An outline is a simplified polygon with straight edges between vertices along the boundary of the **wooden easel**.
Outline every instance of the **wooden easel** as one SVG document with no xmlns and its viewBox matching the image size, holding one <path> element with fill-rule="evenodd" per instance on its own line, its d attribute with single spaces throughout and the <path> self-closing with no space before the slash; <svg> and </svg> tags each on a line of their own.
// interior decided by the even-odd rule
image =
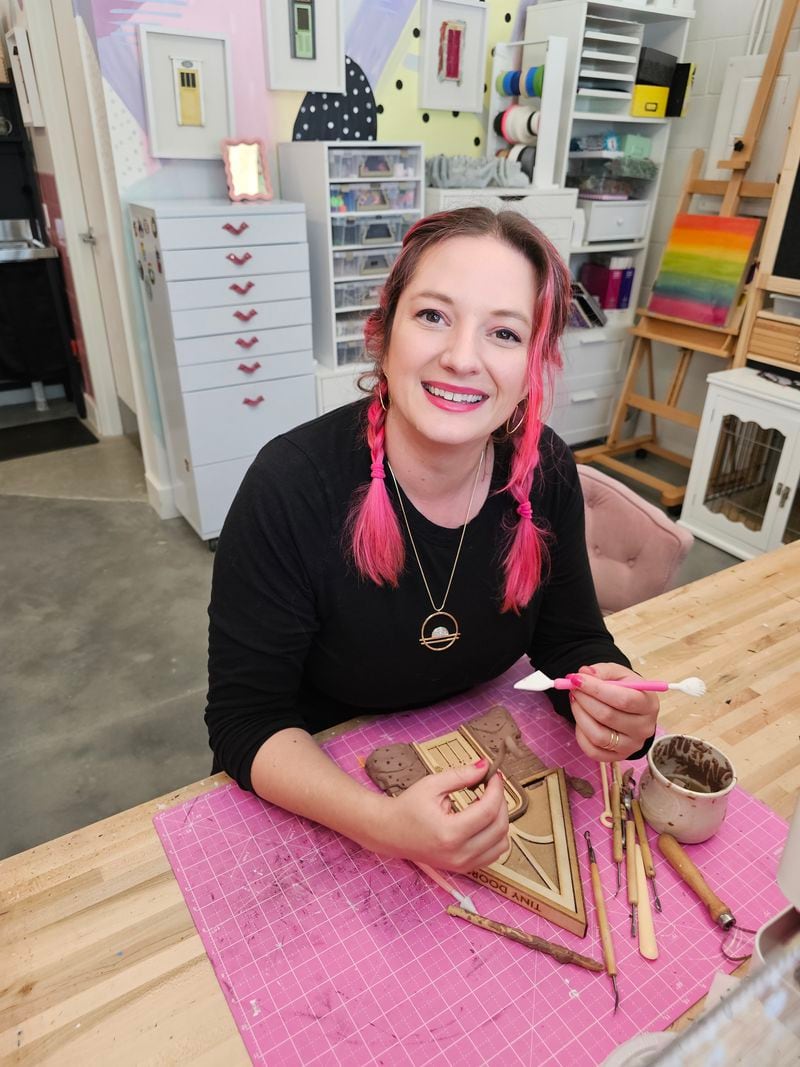
<svg viewBox="0 0 800 1067">
<path fill-rule="evenodd" d="M 800 320 L 763 309 L 767 292 L 800 298 L 800 256 L 796 229 L 800 212 L 800 96 L 798 98 L 791 125 L 782 169 L 766 222 L 758 270 L 753 282 L 753 290 L 745 312 L 734 359 L 734 366 L 742 366 L 750 359 L 769 364 L 781 370 L 800 371 Z"/>
<path fill-rule="evenodd" d="M 681 504 L 685 494 L 685 484 L 676 485 L 622 461 L 619 457 L 641 449 L 669 460 L 687 469 L 691 466 L 691 459 L 663 447 L 658 440 L 657 417 L 698 429 L 701 416 L 679 408 L 680 393 L 694 353 L 701 352 L 720 358 L 728 365 L 732 361 L 748 298 L 745 294 L 725 328 L 704 326 L 637 308 L 639 320 L 631 331 L 635 339 L 628 369 L 606 442 L 601 445 L 577 451 L 575 457 L 578 463 L 597 463 L 659 491 L 665 507 Z M 742 198 L 771 199 L 776 183 L 746 181 L 746 175 L 768 107 L 787 41 L 800 0 L 784 0 L 743 138 L 735 143 L 731 159 L 718 161 L 717 167 L 733 171 L 729 180 L 704 180 L 699 177 L 705 155 L 700 149 L 694 152 L 677 207 L 677 214 L 688 212 L 693 195 L 721 196 L 720 216 L 736 216 Z M 653 341 L 678 348 L 678 359 L 664 400 L 655 399 Z M 650 432 L 632 438 L 622 439 L 623 424 L 630 408 L 650 413 Z M 647 367 L 649 396 L 636 392 L 637 377 L 643 365 Z"/>
</svg>

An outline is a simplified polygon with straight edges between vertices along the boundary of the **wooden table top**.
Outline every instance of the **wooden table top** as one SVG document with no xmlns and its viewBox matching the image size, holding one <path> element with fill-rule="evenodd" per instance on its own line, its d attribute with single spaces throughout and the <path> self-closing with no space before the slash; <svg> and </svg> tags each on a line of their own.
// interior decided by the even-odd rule
<svg viewBox="0 0 800 1067">
<path fill-rule="evenodd" d="M 247 1064 L 248 1057 L 151 821 L 154 814 L 228 781 L 220 774 L 0 862 L 0 1061 L 18 1063 L 140 1063 Z M 710 692 L 700 701 L 665 695 L 660 722 L 666 730 L 699 734 L 731 756 L 743 787 L 788 820 L 800 787 L 797 747 L 800 730 L 800 541 L 608 617 L 611 632 L 644 676 L 675 679 L 697 674 L 706 680 Z"/>
</svg>

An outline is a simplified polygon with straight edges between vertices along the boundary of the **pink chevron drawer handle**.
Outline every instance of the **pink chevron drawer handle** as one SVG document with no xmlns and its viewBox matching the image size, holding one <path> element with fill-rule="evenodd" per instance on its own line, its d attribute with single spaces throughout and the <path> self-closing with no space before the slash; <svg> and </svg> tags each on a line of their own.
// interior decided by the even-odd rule
<svg viewBox="0 0 800 1067">
<path fill-rule="evenodd" d="M 248 339 L 243 338 L 241 337 L 237 338 L 235 342 L 237 346 L 246 349 L 250 348 L 257 343 L 258 339 L 256 336 L 252 336 Z"/>
<path fill-rule="evenodd" d="M 241 295 L 245 295 L 247 293 L 253 288 L 255 283 L 251 280 L 250 280 L 244 285 L 237 283 L 232 283 L 229 287 L 229 289 Z"/>
<path fill-rule="evenodd" d="M 245 322 L 249 321 L 258 314 L 257 310 L 252 307 L 249 311 L 245 312 L 238 310 L 234 312 L 234 316 L 241 321 Z"/>
<path fill-rule="evenodd" d="M 247 252 L 240 256 L 234 253 L 228 253 L 226 257 L 230 262 L 237 266 L 241 266 L 247 263 L 252 257 L 251 253 Z"/>
<path fill-rule="evenodd" d="M 252 365 L 248 365 L 244 363 L 240 363 L 237 369 L 247 374 L 251 374 L 262 367 L 259 361 L 255 361 Z"/>
<path fill-rule="evenodd" d="M 235 236 L 240 236 L 243 232 L 249 228 L 248 223 L 243 221 L 237 226 L 229 222 L 225 223 L 222 228 L 228 232 Z"/>
<path fill-rule="evenodd" d="M 264 400 L 264 395 L 260 395 L 254 398 L 245 397 L 242 402 L 245 405 L 252 407 L 256 407 L 261 404 Z"/>
</svg>

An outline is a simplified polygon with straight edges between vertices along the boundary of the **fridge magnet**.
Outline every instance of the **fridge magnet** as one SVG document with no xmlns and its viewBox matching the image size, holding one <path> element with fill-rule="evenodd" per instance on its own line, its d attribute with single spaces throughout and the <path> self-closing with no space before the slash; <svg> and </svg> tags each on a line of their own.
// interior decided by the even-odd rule
<svg viewBox="0 0 800 1067">
<path fill-rule="evenodd" d="M 152 234 L 155 239 L 158 236 L 156 219 L 154 217 L 151 221 Z"/>
<path fill-rule="evenodd" d="M 138 28 L 150 153 L 155 158 L 211 159 L 220 157 L 220 143 L 233 135 L 234 115 L 229 41 L 227 36 L 140 24 Z"/>
<path fill-rule="evenodd" d="M 265 48 L 267 87 L 272 90 L 286 90 L 337 93 L 345 91 L 344 21 L 341 0 L 261 0 L 262 21 Z"/>
<path fill-rule="evenodd" d="M 483 108 L 485 67 L 486 63 L 487 5 L 479 0 L 422 0 L 422 9 L 419 72 L 419 108 L 424 109 L 482 112 Z"/>
</svg>

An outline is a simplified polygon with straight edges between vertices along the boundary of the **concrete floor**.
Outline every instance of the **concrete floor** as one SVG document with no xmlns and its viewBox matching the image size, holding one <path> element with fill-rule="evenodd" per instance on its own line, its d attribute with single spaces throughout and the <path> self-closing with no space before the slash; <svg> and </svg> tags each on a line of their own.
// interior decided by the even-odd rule
<svg viewBox="0 0 800 1067">
<path fill-rule="evenodd" d="M 0 825 L 0 857 L 9 855 L 112 814 L 208 774 L 212 763 L 203 717 L 206 689 L 207 604 L 213 556 L 182 519 L 161 522 L 146 501 L 140 454 L 126 438 L 114 438 L 98 444 L 0 463 L 0 517 L 3 551 L 0 555 L 0 646 L 3 650 L 3 679 L 0 700 L 0 778 L 5 786 Z"/>
<path fill-rule="evenodd" d="M 115 438 L 85 447 L 0 463 L 0 521 L 3 551 L 0 555 L 0 647 L 3 651 L 3 679 L 0 700 L 0 778 L 4 785 L 3 817 L 0 821 L 0 857 L 10 855 L 203 777 L 212 766 L 203 717 L 206 691 L 207 610 L 212 554 L 182 519 L 161 522 L 147 504 L 140 455 L 128 438 Z M 685 582 L 728 566 L 737 560 L 697 540 L 679 578 Z"/>
</svg>

